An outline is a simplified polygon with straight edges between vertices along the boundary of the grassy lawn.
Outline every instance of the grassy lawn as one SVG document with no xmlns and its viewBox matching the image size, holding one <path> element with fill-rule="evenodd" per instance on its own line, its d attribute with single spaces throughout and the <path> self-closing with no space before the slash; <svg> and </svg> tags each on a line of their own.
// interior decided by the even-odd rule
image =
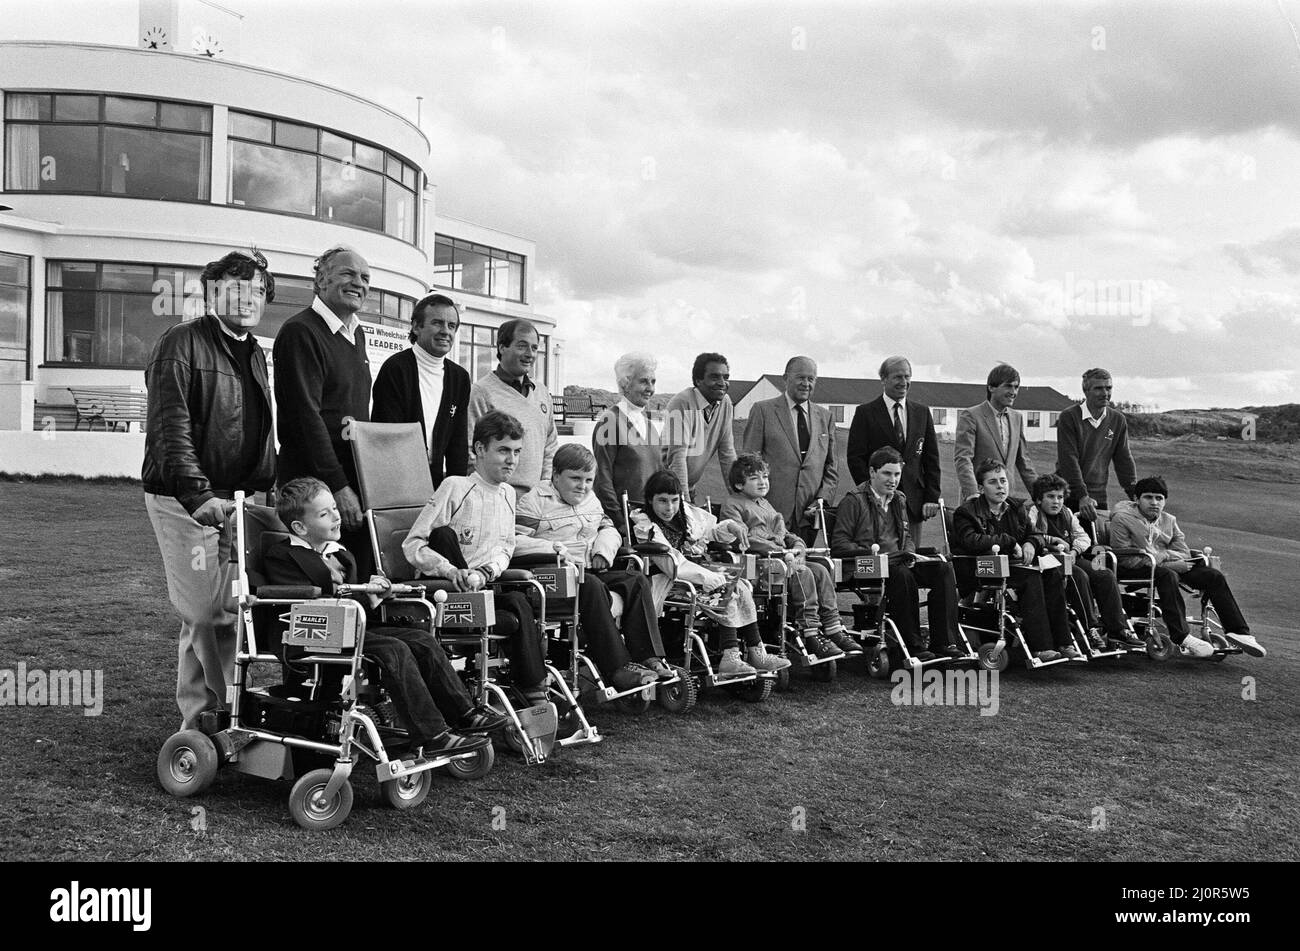
<svg viewBox="0 0 1300 951">
<path fill-rule="evenodd" d="M 0 483 L 6 610 L 0 618 L 0 667 L 101 668 L 107 695 L 101 717 L 59 707 L 0 707 L 7 728 L 0 774 L 7 802 L 0 814 L 0 858 L 110 860 L 400 858 L 431 859 L 1072 859 L 1300 859 L 1300 806 L 1293 739 L 1300 713 L 1300 642 L 1296 635 L 1295 561 L 1300 557 L 1299 461 L 1288 448 L 1255 449 L 1241 443 L 1143 442 L 1136 446 L 1141 471 L 1162 471 L 1171 482 L 1170 505 L 1194 543 L 1215 544 L 1253 627 L 1271 652 L 1264 661 L 1237 657 L 1220 664 L 1173 661 L 1159 667 L 1144 658 L 1003 676 L 998 715 L 982 718 L 975 707 L 895 707 L 888 683 L 868 680 L 854 664 L 828 686 L 797 677 L 795 690 L 755 706 L 713 691 L 685 718 L 654 709 L 639 718 L 602 706 L 589 711 L 607 742 L 565 750 L 543 767 L 529 768 L 505 752 L 487 779 L 465 784 L 438 775 L 428 802 L 412 813 L 382 807 L 372 774 L 354 776 L 358 801 L 348 822 L 335 832 L 311 836 L 291 823 L 286 804 L 289 785 L 226 774 L 199 800 L 176 800 L 163 793 L 154 779 L 155 752 L 178 722 L 173 700 L 176 628 L 138 484 Z M 1030 449 L 1041 470 L 1053 469 L 1054 446 Z M 1245 676 L 1256 678 L 1257 701 L 1242 700 Z M 206 833 L 190 828 L 195 807 L 205 809 Z M 1105 828 L 1094 828 L 1098 806 L 1105 810 Z"/>
</svg>

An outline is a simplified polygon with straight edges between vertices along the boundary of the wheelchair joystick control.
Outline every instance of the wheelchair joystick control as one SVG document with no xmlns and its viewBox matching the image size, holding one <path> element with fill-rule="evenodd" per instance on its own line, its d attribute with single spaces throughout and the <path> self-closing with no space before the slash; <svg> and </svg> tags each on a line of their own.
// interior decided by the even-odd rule
<svg viewBox="0 0 1300 951">
<path fill-rule="evenodd" d="M 871 547 L 871 551 L 873 556 L 878 556 L 880 551 L 880 545 L 874 542 Z"/>
<path fill-rule="evenodd" d="M 1209 546 L 1204 546 L 1203 551 L 1204 555 L 1208 558 L 1213 553 L 1213 549 Z"/>
<path fill-rule="evenodd" d="M 484 581 L 482 574 L 476 571 L 471 571 L 467 577 L 467 582 L 471 590 L 477 590 L 483 587 Z"/>
<path fill-rule="evenodd" d="M 446 602 L 448 596 L 446 590 L 435 590 L 432 596 L 434 603 L 441 604 Z"/>
<path fill-rule="evenodd" d="M 996 556 L 1000 553 L 1000 545 L 994 544 L 991 549 L 991 553 Z"/>
</svg>

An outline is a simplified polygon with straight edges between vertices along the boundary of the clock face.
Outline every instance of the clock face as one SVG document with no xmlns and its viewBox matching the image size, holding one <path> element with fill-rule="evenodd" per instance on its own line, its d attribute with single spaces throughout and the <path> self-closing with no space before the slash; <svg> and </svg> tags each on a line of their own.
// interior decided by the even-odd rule
<svg viewBox="0 0 1300 951">
<path fill-rule="evenodd" d="M 197 33 L 192 44 L 194 51 L 198 54 L 213 58 L 223 52 L 223 48 L 219 39 L 215 36 L 205 33 Z"/>
<path fill-rule="evenodd" d="M 165 30 L 160 27 L 153 27 L 144 33 L 142 40 L 145 48 L 150 49 L 162 49 L 166 43 L 167 39 Z"/>
</svg>

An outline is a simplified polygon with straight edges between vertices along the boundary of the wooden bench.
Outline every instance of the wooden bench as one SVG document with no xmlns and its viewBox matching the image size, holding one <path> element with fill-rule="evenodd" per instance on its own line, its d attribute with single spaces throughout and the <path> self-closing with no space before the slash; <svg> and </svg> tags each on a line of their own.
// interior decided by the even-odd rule
<svg viewBox="0 0 1300 951">
<path fill-rule="evenodd" d="M 595 402 L 590 395 L 580 396 L 567 396 L 563 397 L 564 409 L 564 419 L 587 419 L 594 420 L 606 408 L 604 404 Z"/>
<path fill-rule="evenodd" d="M 132 423 L 144 424 L 147 417 L 147 394 L 136 392 L 124 387 L 69 387 L 75 406 L 77 417 L 74 430 L 78 429 L 82 421 L 88 422 L 88 430 L 93 430 L 94 421 L 102 422 L 106 431 L 116 431 L 119 425 L 124 427 L 123 431 L 130 432 Z"/>
<path fill-rule="evenodd" d="M 562 396 L 552 395 L 552 412 L 553 418 L 558 425 L 567 422 L 565 398 Z"/>
</svg>

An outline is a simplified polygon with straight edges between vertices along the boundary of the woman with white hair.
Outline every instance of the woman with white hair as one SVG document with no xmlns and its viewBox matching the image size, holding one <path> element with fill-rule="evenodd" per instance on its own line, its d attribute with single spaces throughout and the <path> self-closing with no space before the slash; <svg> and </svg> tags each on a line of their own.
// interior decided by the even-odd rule
<svg viewBox="0 0 1300 951">
<path fill-rule="evenodd" d="M 621 397 L 617 403 L 602 413 L 595 425 L 592 448 L 597 464 L 594 491 L 605 511 L 626 538 L 626 525 L 621 498 L 625 491 L 633 507 L 642 502 L 641 495 L 648 477 L 663 467 L 663 428 L 661 423 L 648 417 L 647 405 L 655 391 L 657 360 L 648 353 L 632 352 L 620 356 L 615 364 L 615 378 Z"/>
</svg>

